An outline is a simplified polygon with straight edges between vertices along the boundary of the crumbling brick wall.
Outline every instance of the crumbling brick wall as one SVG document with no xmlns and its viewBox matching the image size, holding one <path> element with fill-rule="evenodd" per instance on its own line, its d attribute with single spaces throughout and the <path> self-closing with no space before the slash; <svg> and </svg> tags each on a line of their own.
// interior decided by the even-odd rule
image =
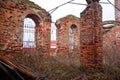
<svg viewBox="0 0 120 80">
<path fill-rule="evenodd" d="M 91 68 L 95 69 L 96 68 L 100 68 L 102 67 L 103 55 L 103 50 L 102 46 L 103 42 L 102 37 L 102 10 L 101 6 L 98 2 L 94 2 L 96 0 L 90 0 L 93 1 L 93 2 L 89 3 L 85 10 L 81 13 L 80 24 L 81 24 L 80 27 L 80 60 L 83 66 L 89 68 L 87 69 Z"/>
<path fill-rule="evenodd" d="M 108 65 L 113 66 L 114 65 L 115 66 L 116 64 L 117 66 L 120 61 L 119 59 L 120 57 L 120 53 L 119 55 L 120 49 L 120 26 L 114 26 L 111 28 L 109 28 L 109 32 L 108 30 L 105 34 L 104 32 L 103 39 L 103 44 L 104 58 L 104 63 Z"/>
<path fill-rule="evenodd" d="M 67 54 L 71 52 L 75 53 L 79 53 L 79 27 L 80 21 L 79 23 L 79 18 L 76 17 L 72 15 L 68 15 L 68 16 L 62 18 L 56 21 L 57 33 L 57 53 L 66 54 Z M 70 30 L 73 26 L 73 29 L 75 29 L 73 35 L 73 47 L 71 51 L 70 44 Z"/>
<path fill-rule="evenodd" d="M 117 8 L 115 8 L 115 18 L 116 20 L 120 20 L 120 0 L 114 0 L 115 1 L 115 5 Z M 117 9 L 117 8 L 119 8 Z"/>
<path fill-rule="evenodd" d="M 23 47 L 23 22 L 26 17 L 32 18 L 35 21 L 36 25 L 35 30 L 36 28 L 35 40 L 36 38 L 36 50 L 39 52 L 48 53 L 50 48 L 49 45 L 50 47 L 50 32 L 51 18 L 50 16 L 45 10 L 33 3 L 28 0 L 3 0 L 3 1 L 1 0 L 0 3 L 0 36 L 1 34 L 0 39 L 0 51 L 4 53 L 20 53 L 22 51 Z"/>
</svg>

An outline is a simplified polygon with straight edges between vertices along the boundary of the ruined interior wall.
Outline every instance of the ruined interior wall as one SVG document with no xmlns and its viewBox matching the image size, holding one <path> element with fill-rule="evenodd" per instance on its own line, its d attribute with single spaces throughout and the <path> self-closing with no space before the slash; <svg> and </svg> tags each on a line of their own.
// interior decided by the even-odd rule
<svg viewBox="0 0 120 80">
<path fill-rule="evenodd" d="M 74 33 L 75 38 L 74 36 L 75 41 L 74 39 L 74 44 L 73 53 L 79 53 L 79 18 L 76 17 L 71 15 L 69 15 L 65 17 L 60 19 L 56 22 L 57 30 L 57 53 L 66 54 L 67 54 L 71 51 L 69 49 L 70 41 L 69 43 L 70 39 L 69 41 L 70 37 L 69 39 L 70 35 L 70 28 L 72 24 L 75 24 L 77 28 L 77 30 L 75 34 Z"/>
<path fill-rule="evenodd" d="M 17 5 L 13 2 L 0 2 L 1 3 L 0 10 L 0 36 L 1 34 L 0 39 L 0 49 L 1 51 L 9 53 L 9 52 L 13 52 L 15 53 L 20 51 L 22 47 L 22 39 L 21 37 L 23 36 L 19 35 L 22 33 L 21 27 L 22 28 L 23 23 L 21 19 L 19 18 L 22 16 L 24 9 L 25 11 L 27 7 L 21 4 L 19 5 Z"/>
<path fill-rule="evenodd" d="M 102 67 L 103 53 L 102 44 L 103 44 L 102 40 L 103 42 L 102 37 L 102 10 L 101 5 L 97 2 L 92 2 L 94 3 L 90 3 L 85 10 L 81 13 L 80 24 L 81 24 L 80 27 L 80 60 L 83 66 L 87 67 L 88 69 L 91 68 L 95 69 L 96 68 L 100 68 Z"/>
<path fill-rule="evenodd" d="M 114 65 L 114 67 L 117 63 L 118 65 L 118 60 L 120 57 L 120 53 L 119 55 L 120 49 L 120 26 L 116 26 L 111 29 L 109 30 L 111 31 L 109 31 L 103 35 L 103 44 L 104 58 L 104 63 L 108 65 Z"/>
<path fill-rule="evenodd" d="M 67 22 L 66 24 L 65 20 L 64 22 L 60 23 L 58 27 L 57 25 L 57 32 L 56 30 L 57 36 L 56 38 L 57 42 L 57 49 L 56 47 L 57 53 L 65 54 L 68 54 L 69 50 L 69 34 L 68 29 L 70 28 L 66 27 Z M 61 25 L 64 24 L 66 25 Z"/>
<path fill-rule="evenodd" d="M 47 19 L 47 20 L 44 21 L 44 23 L 42 31 L 42 36 L 43 38 L 42 43 L 43 41 L 42 46 L 42 53 L 50 53 L 50 42 L 51 36 L 50 38 L 51 34 L 51 26 L 50 28 L 51 24 L 51 21 Z"/>
<path fill-rule="evenodd" d="M 29 16 L 31 17 L 29 18 L 33 18 L 37 24 L 36 29 L 37 32 L 35 32 L 41 35 L 37 35 L 36 33 L 36 46 L 39 48 L 36 50 L 44 51 L 41 49 L 43 49 L 42 47 L 46 48 L 47 47 L 46 51 L 47 49 L 48 51 L 46 52 L 49 52 L 48 46 L 50 45 L 50 40 L 48 39 L 46 40 L 43 39 L 50 38 L 50 35 L 47 34 L 50 34 L 50 25 L 51 21 L 50 16 L 45 10 L 39 7 L 39 8 L 34 5 L 30 3 L 31 4 L 25 4 L 24 2 L 22 3 L 16 3 L 12 1 L 0 1 L 0 19 L 1 17 L 0 24 L 0 36 L 1 34 L 0 39 L 0 51 L 4 53 L 20 53 L 23 47 L 23 41 L 22 43 L 23 37 L 23 21 L 25 17 L 29 14 L 33 14 L 37 16 L 40 19 L 37 19 L 37 18 L 33 16 L 33 17 Z M 44 30 L 49 30 L 45 32 L 44 31 Z M 41 22 L 43 22 L 42 26 L 41 23 Z M 44 40 L 45 41 L 47 42 L 45 44 Z M 44 32 L 45 36 L 43 34 Z M 47 26 L 46 24 L 47 22 Z"/>
</svg>

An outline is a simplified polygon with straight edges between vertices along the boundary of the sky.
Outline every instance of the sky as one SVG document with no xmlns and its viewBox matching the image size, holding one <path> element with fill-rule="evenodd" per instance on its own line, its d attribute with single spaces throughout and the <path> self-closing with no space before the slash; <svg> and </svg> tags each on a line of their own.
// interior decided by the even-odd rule
<svg viewBox="0 0 120 80">
<path fill-rule="evenodd" d="M 80 17 L 80 13 L 87 7 L 84 5 L 69 4 L 71 3 L 64 5 L 60 7 L 52 13 L 51 14 L 53 23 L 54 22 L 56 22 L 56 20 L 70 14 L 72 14 L 78 17 Z M 71 0 L 29 0 L 37 4 L 43 8 L 50 13 L 49 11 L 54 8 L 60 5 L 69 1 Z M 103 4 L 101 3 L 103 10 L 103 21 L 108 20 L 114 20 L 114 7 L 110 4 Z M 87 4 L 86 1 L 87 0 L 74 0 L 71 2 L 78 3 Z M 109 2 L 106 0 L 100 0 L 100 2 Z M 109 0 L 113 3 L 114 3 L 114 0 Z"/>
<path fill-rule="evenodd" d="M 53 12 L 52 13 L 50 12 L 49 11 L 60 5 L 65 3 L 69 1 L 72 1 L 70 0 L 29 0 L 31 1 L 43 8 L 48 12 L 50 13 L 52 18 L 52 22 L 53 22 L 51 26 L 51 40 L 56 40 L 56 28 L 54 24 L 54 22 L 57 22 L 55 21 L 70 14 L 77 16 L 75 17 L 80 17 L 80 13 L 86 8 L 86 5 L 82 5 L 72 4 L 69 3 L 62 6 L 58 8 Z M 110 20 L 114 20 L 115 16 L 114 15 L 114 7 L 110 4 L 103 4 L 101 3 L 103 10 L 103 21 Z M 74 0 L 71 2 L 78 3 L 87 4 L 86 1 L 87 0 Z M 100 2 L 109 2 L 106 0 L 100 0 Z M 114 0 L 108 0 L 111 1 L 114 5 Z"/>
</svg>

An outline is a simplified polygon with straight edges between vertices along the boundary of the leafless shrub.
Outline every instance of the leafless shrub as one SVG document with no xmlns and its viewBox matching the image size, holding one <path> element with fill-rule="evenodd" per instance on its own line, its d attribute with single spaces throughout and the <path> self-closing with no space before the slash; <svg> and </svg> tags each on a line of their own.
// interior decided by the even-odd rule
<svg viewBox="0 0 120 80">
<path fill-rule="evenodd" d="M 109 66 L 106 65 L 102 68 L 104 69 L 99 70 L 87 71 L 88 70 L 84 68 L 80 65 L 79 54 L 69 53 L 71 54 L 65 55 L 57 54 L 48 58 L 43 58 L 41 54 L 36 54 L 38 53 L 33 54 L 25 53 L 20 55 L 10 60 L 13 62 L 23 66 L 25 68 L 29 70 L 35 74 L 39 76 L 41 76 L 45 78 L 45 80 L 86 80 L 84 79 L 89 80 L 119 80 L 120 78 L 120 68 L 118 67 Z"/>
<path fill-rule="evenodd" d="M 119 54 L 120 51 L 114 46 L 112 47 L 106 47 L 110 49 L 106 49 L 105 47 L 104 52 L 104 58 L 103 59 L 104 65 L 111 66 L 120 66 L 120 52 Z"/>
</svg>

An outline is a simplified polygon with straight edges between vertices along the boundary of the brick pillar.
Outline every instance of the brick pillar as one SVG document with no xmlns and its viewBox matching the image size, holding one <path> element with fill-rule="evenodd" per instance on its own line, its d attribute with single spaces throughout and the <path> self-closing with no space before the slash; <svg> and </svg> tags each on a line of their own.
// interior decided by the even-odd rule
<svg viewBox="0 0 120 80">
<path fill-rule="evenodd" d="M 43 41 L 42 48 L 42 53 L 50 53 L 50 43 L 51 45 L 50 41 L 50 37 L 51 31 L 50 33 L 51 27 L 51 20 L 50 19 L 46 19 L 43 25 L 43 30 L 42 28 L 43 32 L 42 30 Z"/>
<path fill-rule="evenodd" d="M 51 21 L 49 18 L 47 21 L 47 19 L 41 24 L 43 25 L 38 25 L 36 28 L 36 47 L 37 53 L 40 53 L 38 54 L 42 53 L 42 54 L 46 53 L 50 53 L 50 31 L 51 25 Z"/>
<path fill-rule="evenodd" d="M 115 9 L 115 20 L 120 20 L 120 0 L 114 0 L 115 1 L 115 5 L 118 9 Z M 119 9 L 119 10 L 118 9 Z"/>
<path fill-rule="evenodd" d="M 81 14 L 80 25 L 81 23 L 80 30 L 80 59 L 83 66 L 89 68 L 95 68 L 93 69 L 97 68 L 97 69 L 101 67 L 102 66 L 103 54 L 103 49 L 102 44 L 103 46 L 102 33 L 102 9 L 101 5 L 97 2 L 91 2 L 87 7 Z"/>
</svg>

